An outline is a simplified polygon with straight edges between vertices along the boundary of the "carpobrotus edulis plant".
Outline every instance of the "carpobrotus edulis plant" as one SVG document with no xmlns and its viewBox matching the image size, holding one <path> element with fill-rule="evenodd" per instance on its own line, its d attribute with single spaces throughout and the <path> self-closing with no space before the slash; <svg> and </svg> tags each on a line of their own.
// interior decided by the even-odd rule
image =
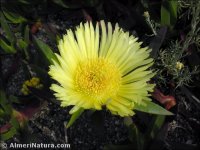
<svg viewBox="0 0 200 150">
<path fill-rule="evenodd" d="M 51 88 L 55 93 L 56 98 L 61 101 L 61 106 L 75 106 L 69 111 L 72 114 L 81 108 L 86 109 L 92 109 L 101 110 L 103 105 L 114 114 L 122 116 L 132 116 L 135 104 L 140 105 L 145 105 L 145 101 L 151 101 L 149 92 L 153 92 L 154 84 L 149 83 L 150 79 L 155 75 L 149 68 L 153 65 L 153 59 L 149 57 L 150 51 L 149 47 L 141 48 L 142 42 L 137 42 L 138 38 L 135 37 L 127 32 L 125 32 L 116 24 L 113 31 L 111 23 L 107 23 L 107 26 L 103 20 L 99 23 L 97 23 L 95 29 L 91 22 L 82 23 L 76 28 L 75 35 L 72 30 L 67 30 L 67 34 L 63 36 L 63 39 L 59 41 L 59 45 L 58 46 L 60 54 L 56 54 L 58 62 L 54 60 L 54 64 L 50 66 L 50 70 L 49 73 L 52 78 L 58 82 L 58 84 L 52 84 Z"/>
</svg>

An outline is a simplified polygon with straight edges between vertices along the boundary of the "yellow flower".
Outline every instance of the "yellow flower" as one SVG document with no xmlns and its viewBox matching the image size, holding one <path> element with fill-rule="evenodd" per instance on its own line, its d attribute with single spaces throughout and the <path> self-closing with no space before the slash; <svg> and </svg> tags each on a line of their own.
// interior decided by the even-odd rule
<svg viewBox="0 0 200 150">
<path fill-rule="evenodd" d="M 36 77 L 32 77 L 30 80 L 27 80 L 23 83 L 21 91 L 24 95 L 26 95 L 30 94 L 30 89 L 29 91 L 28 87 L 33 87 L 39 89 L 40 89 L 44 86 L 40 83 L 40 79 Z"/>
<path fill-rule="evenodd" d="M 137 41 L 138 39 L 118 27 L 117 23 L 113 31 L 111 23 L 106 24 L 102 20 L 99 25 L 97 22 L 95 30 L 91 22 L 82 24 L 76 28 L 75 35 L 71 30 L 67 30 L 67 34 L 60 41 L 58 46 L 60 54 L 56 54 L 59 62 L 54 61 L 54 64 L 50 66 L 50 70 L 49 73 L 52 78 L 58 82 L 58 84 L 52 84 L 51 89 L 56 93 L 54 94 L 61 102 L 61 106 L 68 106 L 72 105 L 74 106 L 70 111 L 71 115 L 80 108 L 101 110 L 103 105 L 114 114 L 122 116 L 129 116 L 133 115 L 134 104 L 144 104 L 143 101 L 150 100 L 148 92 L 152 92 L 154 85 L 147 82 L 155 75 L 148 69 L 153 63 L 153 59 L 149 58 L 150 51 L 147 47 L 143 48 L 139 47 L 142 43 Z"/>
<path fill-rule="evenodd" d="M 180 62 L 176 62 L 176 67 L 179 71 L 180 70 L 184 67 L 184 64 Z"/>
<path fill-rule="evenodd" d="M 149 18 L 150 18 L 149 12 L 147 11 L 145 11 L 143 15 L 144 17 Z"/>
</svg>

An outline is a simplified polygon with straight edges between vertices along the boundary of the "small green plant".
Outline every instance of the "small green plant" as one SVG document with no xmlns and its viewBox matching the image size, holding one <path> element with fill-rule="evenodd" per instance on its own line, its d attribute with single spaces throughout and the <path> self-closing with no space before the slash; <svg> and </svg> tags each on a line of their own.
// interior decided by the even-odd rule
<svg viewBox="0 0 200 150">
<path fill-rule="evenodd" d="M 189 6 L 188 5 L 189 9 L 188 13 L 193 16 L 191 21 L 190 30 L 182 40 L 176 40 L 175 42 L 171 42 L 169 46 L 163 50 L 161 50 L 159 55 L 157 66 L 158 64 L 159 68 L 163 68 L 164 69 L 159 69 L 159 73 L 158 77 L 161 82 L 165 84 L 167 82 L 164 76 L 162 75 L 166 74 L 170 76 L 167 77 L 171 76 L 171 81 L 175 83 L 177 88 L 178 87 L 184 85 L 188 85 L 192 80 L 193 75 L 194 75 L 199 73 L 198 66 L 190 67 L 186 65 L 186 60 L 185 58 L 191 54 L 190 46 L 196 46 L 197 50 L 199 50 L 200 29 L 199 27 L 200 19 L 199 14 L 200 16 L 200 5 L 195 5 L 192 1 Z M 200 4 L 199 2 L 196 3 Z"/>
<path fill-rule="evenodd" d="M 30 56 L 29 55 L 28 51 L 28 47 L 30 43 L 29 34 L 29 29 L 28 24 L 25 28 L 23 33 L 22 34 L 18 32 L 18 35 L 11 30 L 13 30 L 9 24 L 7 19 L 5 17 L 3 11 L 0 12 L 1 16 L 1 23 L 3 31 L 4 32 L 0 41 L 1 48 L 3 49 L 5 53 L 9 54 L 13 54 L 19 52 L 23 53 L 26 59 L 28 60 Z"/>
<path fill-rule="evenodd" d="M 124 120 L 124 124 L 127 126 L 129 135 L 129 144 L 125 145 L 106 145 L 104 148 L 104 150 L 125 150 L 123 149 L 132 150 L 140 150 L 155 149 L 159 149 L 163 146 L 161 146 L 157 143 L 162 143 L 163 145 L 162 140 L 163 140 L 161 136 L 164 136 L 157 134 L 163 130 L 163 125 L 165 120 L 165 116 L 159 115 L 153 115 L 147 125 L 147 129 L 146 130 L 142 132 L 140 128 L 134 123 L 131 117 L 125 117 Z M 160 138 L 162 139 L 159 139 Z"/>
<path fill-rule="evenodd" d="M 185 65 L 184 58 L 186 54 L 187 56 L 186 52 L 183 51 L 183 48 L 180 43 L 176 41 L 177 42 L 172 42 L 170 46 L 165 50 L 160 52 L 160 56 L 158 60 L 160 60 L 157 64 L 159 68 L 165 68 L 158 71 L 159 73 L 158 77 L 160 81 L 166 84 L 167 81 L 166 81 L 164 76 L 162 75 L 166 74 L 171 75 L 171 79 L 175 84 L 176 82 L 176 86 L 188 85 L 192 80 L 192 75 L 196 74 L 198 73 L 198 69 L 199 68 L 195 67 L 190 71 L 189 67 Z M 159 63 L 160 62 L 162 63 Z"/>
<path fill-rule="evenodd" d="M 12 137 L 19 132 L 20 128 L 20 124 L 19 120 L 18 121 L 17 118 L 18 115 L 18 119 L 19 119 L 20 116 L 18 114 L 17 111 L 15 111 L 11 104 L 8 100 L 4 91 L 2 90 L 4 89 L 0 89 L 0 96 L 1 100 L 0 107 L 0 131 L 1 137 L 0 139 L 4 141 L 11 138 Z M 21 121 L 21 125 L 23 124 Z"/>
</svg>

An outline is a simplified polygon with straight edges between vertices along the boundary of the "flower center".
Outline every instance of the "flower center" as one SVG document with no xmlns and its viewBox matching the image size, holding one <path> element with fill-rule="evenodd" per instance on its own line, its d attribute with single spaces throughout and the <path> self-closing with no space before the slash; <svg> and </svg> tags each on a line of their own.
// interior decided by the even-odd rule
<svg viewBox="0 0 200 150">
<path fill-rule="evenodd" d="M 79 64 L 76 70 L 75 75 L 75 84 L 77 91 L 81 92 L 96 99 L 101 100 L 107 100 L 116 94 L 119 88 L 121 81 L 121 75 L 115 65 L 107 61 L 107 60 L 103 58 L 100 58 L 96 59 L 92 59 L 85 62 Z"/>
</svg>

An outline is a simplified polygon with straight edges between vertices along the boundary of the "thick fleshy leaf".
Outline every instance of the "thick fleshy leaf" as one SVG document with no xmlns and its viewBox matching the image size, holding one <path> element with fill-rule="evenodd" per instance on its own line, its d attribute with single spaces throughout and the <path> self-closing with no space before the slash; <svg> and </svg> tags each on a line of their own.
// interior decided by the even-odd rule
<svg viewBox="0 0 200 150">
<path fill-rule="evenodd" d="M 172 115 L 174 114 L 170 112 L 165 109 L 157 104 L 154 103 L 150 101 L 145 101 L 145 104 L 147 105 L 141 105 L 135 104 L 135 105 L 134 109 L 140 111 L 152 114 L 165 115 Z"/>
<path fill-rule="evenodd" d="M 4 141 L 9 139 L 13 137 L 17 132 L 18 131 L 14 128 L 16 127 L 12 127 L 11 129 L 10 127 L 10 130 L 6 132 L 1 134 L 0 136 L 1 140 L 3 140 Z"/>
<path fill-rule="evenodd" d="M 85 109 L 81 108 L 74 113 L 72 115 L 66 127 L 67 128 L 69 128 L 80 116 L 84 111 L 84 110 Z"/>
<path fill-rule="evenodd" d="M 3 52 L 10 53 L 15 53 L 16 51 L 16 50 L 13 46 L 9 45 L 2 39 L 0 39 L 0 44 L 1 48 L 5 51 Z"/>
<path fill-rule="evenodd" d="M 28 25 L 26 25 L 24 33 L 24 40 L 28 45 L 30 42 L 30 30 Z"/>
<path fill-rule="evenodd" d="M 1 26 L 4 31 L 5 31 L 7 39 L 8 39 L 10 43 L 14 43 L 15 39 L 14 33 L 11 31 L 10 27 L 7 22 L 2 12 L 0 12 L 1 20 Z"/>
<path fill-rule="evenodd" d="M 5 115 L 5 113 L 3 109 L 1 107 L 0 110 L 0 118 L 3 118 Z"/>
<path fill-rule="evenodd" d="M 53 0 L 53 2 L 60 6 L 64 7 L 65 8 L 71 8 L 65 4 L 63 0 Z"/>
<path fill-rule="evenodd" d="M 22 117 L 18 115 L 22 115 L 17 111 L 14 111 L 13 109 L 13 115 L 11 116 L 10 123 L 14 128 L 15 126 L 15 128 L 17 131 L 20 127 L 19 121 L 23 121 L 24 119 L 19 118 L 22 120 L 20 120 L 16 117 Z"/>
<path fill-rule="evenodd" d="M 35 37 L 34 36 L 34 40 L 40 51 L 42 52 L 49 63 L 49 64 L 53 64 L 53 61 L 51 60 L 57 60 L 57 59 L 51 48 L 46 44 L 42 41 L 38 39 Z"/>
<path fill-rule="evenodd" d="M 8 99 L 13 103 L 21 104 L 23 102 L 21 101 L 20 101 L 19 97 L 12 95 L 10 95 Z"/>
<path fill-rule="evenodd" d="M 148 140 L 154 139 L 156 135 L 157 135 L 163 124 L 165 120 L 165 116 L 161 115 L 157 115 L 153 117 L 149 125 L 148 130 L 146 134 L 146 138 L 150 139 Z"/>
<path fill-rule="evenodd" d="M 142 133 L 141 133 L 137 127 L 133 122 L 132 118 L 130 117 L 125 117 L 124 120 L 124 124 L 128 127 L 129 139 L 133 144 L 133 147 L 137 150 L 142 150 L 144 145 L 144 137 Z"/>
<path fill-rule="evenodd" d="M 176 23 L 177 15 L 177 0 L 163 0 L 161 8 L 161 23 L 162 25 L 166 25 L 172 27 L 174 27 L 172 26 Z"/>
<path fill-rule="evenodd" d="M 130 125 L 129 128 L 129 137 L 132 142 L 133 142 L 134 146 L 136 149 L 137 150 L 143 150 L 144 140 L 144 139 L 141 133 L 138 129 L 136 125 L 134 123 Z"/>
<path fill-rule="evenodd" d="M 18 40 L 17 41 L 18 47 L 21 49 L 26 49 L 28 45 L 24 40 L 20 39 Z"/>
<path fill-rule="evenodd" d="M 6 18 L 12 22 L 13 23 L 22 23 L 26 21 L 28 20 L 26 19 L 20 15 L 18 13 L 9 11 L 4 8 L 3 7 L 3 12 Z"/>
<path fill-rule="evenodd" d="M 1 101 L 0 105 L 3 109 L 6 115 L 10 115 L 12 112 L 12 107 L 11 106 L 6 99 L 6 95 L 4 91 L 0 89 L 0 95 Z"/>
<path fill-rule="evenodd" d="M 29 60 L 30 57 L 28 51 L 28 47 L 30 46 L 28 46 L 30 42 L 30 36 L 29 38 L 30 35 L 29 34 L 30 30 L 28 25 L 26 25 L 24 33 L 24 42 L 25 42 L 27 46 L 25 47 L 24 48 L 24 52 L 27 60 Z"/>
<path fill-rule="evenodd" d="M 27 0 L 19 0 L 17 1 L 23 4 L 30 4 L 31 2 Z"/>
</svg>

